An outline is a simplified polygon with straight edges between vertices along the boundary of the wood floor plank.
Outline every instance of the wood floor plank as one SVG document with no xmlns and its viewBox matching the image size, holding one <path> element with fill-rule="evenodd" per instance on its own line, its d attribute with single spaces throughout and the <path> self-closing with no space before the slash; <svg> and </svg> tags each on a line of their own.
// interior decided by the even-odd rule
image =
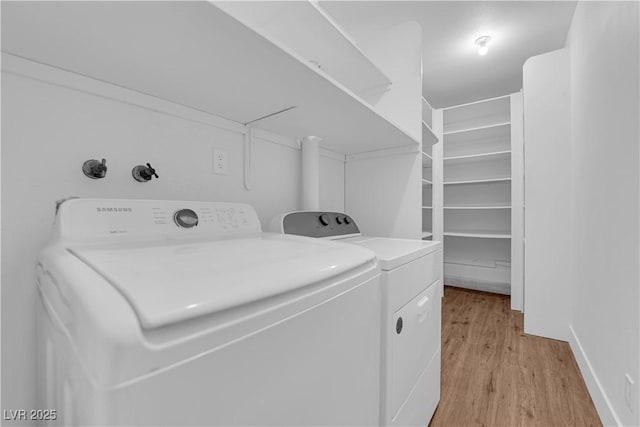
<svg viewBox="0 0 640 427">
<path fill-rule="evenodd" d="M 511 310 L 508 296 L 446 286 L 443 302 L 442 335 L 442 365 L 441 398 L 439 405 L 430 423 L 429 427 L 450 426 L 602 426 L 568 343 L 525 334 L 523 330 L 523 314 Z"/>
</svg>

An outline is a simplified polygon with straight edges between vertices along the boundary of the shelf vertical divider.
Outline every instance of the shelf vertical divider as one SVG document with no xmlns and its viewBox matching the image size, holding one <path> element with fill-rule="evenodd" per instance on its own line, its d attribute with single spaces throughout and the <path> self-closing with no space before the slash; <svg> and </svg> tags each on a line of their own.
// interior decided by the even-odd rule
<svg viewBox="0 0 640 427">
<path fill-rule="evenodd" d="M 432 222 L 433 240 L 435 240 L 443 242 L 444 223 L 443 188 L 443 136 L 443 109 L 433 109 L 433 131 L 440 141 L 432 146 Z"/>
<path fill-rule="evenodd" d="M 524 148 L 523 105 L 522 91 L 510 94 L 511 134 L 511 208 L 511 309 L 520 311 L 524 310 L 524 188 Z"/>
</svg>

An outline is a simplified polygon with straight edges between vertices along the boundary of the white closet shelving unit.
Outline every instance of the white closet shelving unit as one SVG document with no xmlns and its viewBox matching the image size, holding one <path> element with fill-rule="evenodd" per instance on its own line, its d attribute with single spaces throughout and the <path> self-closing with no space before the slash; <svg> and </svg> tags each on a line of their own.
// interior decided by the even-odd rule
<svg viewBox="0 0 640 427">
<path fill-rule="evenodd" d="M 437 227 L 434 226 L 434 212 L 438 206 L 436 194 L 438 193 L 436 178 L 434 171 L 434 165 L 438 161 L 436 148 L 439 141 L 436 130 L 434 132 L 434 110 L 423 96 L 422 101 L 422 185 L 422 239 L 432 240 L 434 236 L 434 231 Z"/>
<path fill-rule="evenodd" d="M 445 244 L 444 261 L 445 283 L 452 285 L 501 293 L 510 294 L 513 280 L 521 287 L 521 260 L 517 260 L 517 271 L 512 273 L 512 246 L 522 245 L 522 230 L 520 221 L 514 229 L 512 222 L 514 207 L 511 200 L 521 200 L 522 151 L 521 122 L 521 97 L 519 93 L 443 109 L 443 143 L 444 229 Z M 517 215 L 521 214 L 522 208 L 520 202 L 515 208 Z"/>
<path fill-rule="evenodd" d="M 10 17 L 3 24 L 3 52 L 104 81 L 244 124 L 259 121 L 256 127 L 282 135 L 297 138 L 310 135 L 322 137 L 322 147 L 339 153 L 352 154 L 397 147 L 418 147 L 420 141 L 377 110 L 369 100 L 382 97 L 393 83 L 315 2 L 60 2 L 20 4 L 2 5 Z M 41 29 L 37 33 L 29 32 L 34 27 Z"/>
</svg>

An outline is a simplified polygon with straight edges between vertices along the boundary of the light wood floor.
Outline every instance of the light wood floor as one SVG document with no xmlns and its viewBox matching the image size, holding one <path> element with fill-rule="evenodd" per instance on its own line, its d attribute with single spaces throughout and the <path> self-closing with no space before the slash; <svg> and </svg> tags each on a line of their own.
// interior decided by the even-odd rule
<svg viewBox="0 0 640 427">
<path fill-rule="evenodd" d="M 523 314 L 510 310 L 509 296 L 499 295 L 445 286 L 445 296 L 443 302 L 442 365 L 441 400 L 429 426 L 601 426 L 600 422 L 568 343 L 529 335 L 523 332 Z"/>
</svg>

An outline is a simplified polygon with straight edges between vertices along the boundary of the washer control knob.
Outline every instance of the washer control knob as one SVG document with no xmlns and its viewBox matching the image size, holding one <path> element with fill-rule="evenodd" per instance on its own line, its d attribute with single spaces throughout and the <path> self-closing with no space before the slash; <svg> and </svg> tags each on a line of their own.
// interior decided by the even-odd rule
<svg viewBox="0 0 640 427">
<path fill-rule="evenodd" d="M 349 224 L 351 223 L 351 219 L 349 217 L 345 216 L 343 219 L 344 223 L 348 225 Z"/>
<path fill-rule="evenodd" d="M 319 217 L 319 219 L 320 223 L 324 226 L 328 226 L 330 222 L 330 219 L 328 215 L 326 214 L 321 214 Z"/>
<path fill-rule="evenodd" d="M 343 224 L 343 219 L 341 217 L 337 216 L 336 217 L 336 222 L 339 224 Z"/>
<path fill-rule="evenodd" d="M 190 209 L 182 209 L 175 212 L 174 217 L 174 221 L 177 226 L 184 228 L 190 228 L 194 227 L 198 225 L 198 216 L 196 212 Z"/>
</svg>

